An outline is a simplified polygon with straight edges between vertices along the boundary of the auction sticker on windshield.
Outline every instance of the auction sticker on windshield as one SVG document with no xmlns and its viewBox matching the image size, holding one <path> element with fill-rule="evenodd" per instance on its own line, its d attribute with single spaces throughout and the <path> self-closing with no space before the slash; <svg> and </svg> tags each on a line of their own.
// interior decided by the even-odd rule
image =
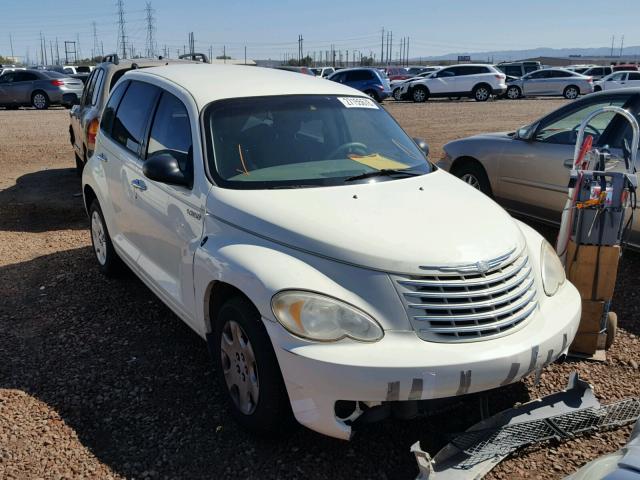
<svg viewBox="0 0 640 480">
<path fill-rule="evenodd" d="M 368 98 L 358 97 L 338 97 L 338 99 L 345 107 L 350 108 L 367 108 L 378 109 L 378 107 L 374 101 Z"/>
</svg>

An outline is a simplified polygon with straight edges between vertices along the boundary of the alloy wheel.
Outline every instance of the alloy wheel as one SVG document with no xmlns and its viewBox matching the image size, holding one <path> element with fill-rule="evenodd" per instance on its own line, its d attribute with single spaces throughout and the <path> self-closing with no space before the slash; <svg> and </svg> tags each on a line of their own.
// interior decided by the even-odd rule
<svg viewBox="0 0 640 480">
<path fill-rule="evenodd" d="M 484 101 L 488 99 L 489 97 L 489 93 L 488 89 L 484 87 L 481 87 L 476 90 L 475 97 L 477 100 Z"/>
<path fill-rule="evenodd" d="M 519 92 L 519 91 L 516 87 L 512 87 L 507 90 L 507 97 L 510 99 L 518 99 L 520 95 Z"/>
<path fill-rule="evenodd" d="M 394 99 L 398 101 L 400 101 L 402 96 L 401 90 L 398 88 L 394 90 L 393 95 Z"/>
<path fill-rule="evenodd" d="M 101 218 L 98 212 L 94 210 L 91 220 L 91 233 L 93 242 L 94 252 L 100 265 L 105 265 L 107 258 L 107 246 L 104 226 Z"/>
<path fill-rule="evenodd" d="M 33 98 L 33 102 L 34 106 L 38 109 L 43 109 L 46 105 L 46 99 L 43 93 L 36 93 Z"/>
<path fill-rule="evenodd" d="M 418 88 L 413 91 L 413 97 L 414 101 L 419 102 L 420 102 L 424 101 L 426 97 L 426 93 L 422 88 Z"/>
<path fill-rule="evenodd" d="M 463 181 L 474 188 L 481 191 L 481 187 L 480 182 L 476 176 L 470 173 L 465 173 L 467 174 L 462 175 L 461 180 Z"/>
<path fill-rule="evenodd" d="M 578 94 L 578 90 L 572 87 L 571 87 L 566 90 L 566 94 L 565 95 L 567 99 L 573 99 L 577 98 Z"/>
<path fill-rule="evenodd" d="M 250 415 L 255 411 L 259 396 L 259 386 L 257 366 L 253 349 L 248 337 L 240 325 L 232 319 L 224 324 L 220 341 L 222 366 L 224 377 L 232 399 L 237 408 L 245 415 Z"/>
</svg>

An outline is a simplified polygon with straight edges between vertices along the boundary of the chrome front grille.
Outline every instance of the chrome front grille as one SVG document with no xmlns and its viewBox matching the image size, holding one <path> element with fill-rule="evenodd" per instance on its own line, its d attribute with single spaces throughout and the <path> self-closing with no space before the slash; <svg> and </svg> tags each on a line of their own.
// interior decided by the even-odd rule
<svg viewBox="0 0 640 480">
<path fill-rule="evenodd" d="M 501 257 L 477 264 L 454 267 L 423 267 L 431 272 L 427 275 L 407 276 L 394 276 L 414 329 L 421 339 L 439 342 L 461 342 L 479 340 L 508 334 L 526 322 L 537 308 L 537 294 L 532 270 L 526 252 L 515 255 L 511 252 Z"/>
</svg>

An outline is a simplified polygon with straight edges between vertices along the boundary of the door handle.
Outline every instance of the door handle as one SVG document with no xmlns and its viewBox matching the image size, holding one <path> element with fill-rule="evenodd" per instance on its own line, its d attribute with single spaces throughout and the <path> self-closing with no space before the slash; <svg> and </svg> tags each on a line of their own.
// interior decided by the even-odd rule
<svg viewBox="0 0 640 480">
<path fill-rule="evenodd" d="M 106 163 L 108 160 L 108 158 L 102 153 L 98 153 L 100 154 L 97 154 L 96 158 L 102 162 Z"/>
<path fill-rule="evenodd" d="M 563 163 L 564 167 L 568 169 L 572 169 L 574 165 L 574 160 L 572 159 L 565 159 Z"/>
<path fill-rule="evenodd" d="M 139 179 L 135 179 L 131 181 L 131 183 L 132 187 L 141 191 L 146 191 L 147 189 L 146 183 L 143 180 Z"/>
</svg>

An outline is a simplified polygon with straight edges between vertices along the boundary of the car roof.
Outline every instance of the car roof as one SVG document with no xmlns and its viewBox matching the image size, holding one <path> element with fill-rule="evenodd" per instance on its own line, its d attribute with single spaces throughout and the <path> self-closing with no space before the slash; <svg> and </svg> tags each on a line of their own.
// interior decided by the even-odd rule
<svg viewBox="0 0 640 480">
<path fill-rule="evenodd" d="M 200 109 L 212 101 L 233 98 L 284 95 L 334 95 L 367 96 L 361 92 L 341 84 L 310 75 L 300 75 L 299 73 L 283 70 L 250 66 L 199 64 L 192 63 L 148 68 L 141 70 L 134 69 L 126 73 L 122 78 L 143 78 L 149 76 L 156 76 L 178 85 L 189 92 Z"/>
</svg>

